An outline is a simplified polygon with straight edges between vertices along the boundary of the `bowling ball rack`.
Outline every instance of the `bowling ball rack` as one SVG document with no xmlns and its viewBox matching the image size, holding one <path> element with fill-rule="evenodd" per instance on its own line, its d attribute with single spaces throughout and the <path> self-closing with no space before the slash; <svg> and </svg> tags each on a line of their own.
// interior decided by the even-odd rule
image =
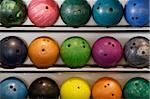
<svg viewBox="0 0 150 99">
<path fill-rule="evenodd" d="M 79 28 L 73 27 L 69 27 L 65 25 L 61 19 L 61 17 L 60 16 L 58 20 L 53 26 L 49 27 L 42 28 L 34 26 L 29 19 L 22 25 L 20 26 L 16 26 L 7 28 L 0 25 L 0 40 L 8 36 L 16 36 L 21 38 L 27 42 L 28 47 L 32 40 L 33 40 L 38 37 L 42 36 L 46 36 L 51 37 L 57 41 L 59 45 L 60 46 L 65 39 L 72 36 L 80 36 L 87 40 L 89 43 L 91 47 L 98 38 L 106 36 L 111 36 L 117 39 L 121 42 L 121 43 L 124 48 L 124 44 L 131 38 L 137 36 L 141 36 L 146 37 L 150 40 L 149 26 L 139 27 L 132 27 L 125 21 L 124 16 L 118 25 L 117 26 L 109 27 L 102 27 L 97 25 L 94 21 L 92 17 L 90 19 L 88 23 L 84 26 L 78 27 Z M 60 57 L 59 58 L 55 65 L 46 69 L 37 69 L 30 60 L 28 57 L 23 66 L 12 69 L 5 69 L 1 67 L 2 64 L 0 63 L 0 81 L 8 77 L 12 76 L 17 77 L 24 80 L 28 87 L 36 78 L 43 77 L 48 77 L 53 79 L 57 82 L 60 87 L 62 83 L 62 82 L 68 78 L 73 77 L 81 77 L 88 81 L 90 85 L 91 86 L 98 79 L 105 76 L 112 77 L 118 81 L 121 85 L 122 89 L 126 82 L 126 81 L 134 77 L 142 77 L 147 79 L 150 80 L 149 73 L 150 75 L 150 68 L 149 70 L 150 64 L 148 67 L 142 68 L 135 68 L 129 67 L 124 58 L 124 56 L 121 60 L 117 65 L 116 67 L 110 68 L 104 68 L 100 67 L 93 61 L 92 56 L 86 66 L 82 68 L 70 69 L 72 68 L 65 67 Z M 91 6 L 93 5 L 96 0 L 87 0 Z M 62 2 L 65 0 L 56 0 L 60 8 Z M 127 0 L 120 0 L 124 7 L 126 1 Z M 30 1 L 31 0 L 24 0 L 27 4 L 28 5 Z"/>
</svg>

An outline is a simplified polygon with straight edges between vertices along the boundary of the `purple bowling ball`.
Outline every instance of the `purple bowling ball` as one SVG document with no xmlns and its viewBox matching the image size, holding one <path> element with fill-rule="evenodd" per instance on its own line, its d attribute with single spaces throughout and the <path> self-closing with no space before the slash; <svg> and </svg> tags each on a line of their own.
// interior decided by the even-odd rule
<svg viewBox="0 0 150 99">
<path fill-rule="evenodd" d="M 121 45 L 119 41 L 112 37 L 101 37 L 103 38 L 99 38 L 94 44 L 92 48 L 92 54 L 94 61 L 100 66 L 108 68 L 106 67 L 112 67 L 116 65 L 120 60 L 122 56 L 123 50 Z"/>
</svg>

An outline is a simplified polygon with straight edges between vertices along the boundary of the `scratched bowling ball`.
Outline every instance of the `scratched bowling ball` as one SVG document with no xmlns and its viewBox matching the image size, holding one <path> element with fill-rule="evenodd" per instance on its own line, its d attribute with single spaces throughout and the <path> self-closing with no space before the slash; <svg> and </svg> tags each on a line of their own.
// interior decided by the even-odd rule
<svg viewBox="0 0 150 99">
<path fill-rule="evenodd" d="M 2 67 L 7 68 L 14 68 L 22 65 L 22 63 L 24 63 L 27 57 L 28 49 L 27 50 L 27 45 L 21 38 L 13 36 L 11 36 L 3 38 L 0 42 L 0 62 L 2 63 Z"/>
<path fill-rule="evenodd" d="M 30 59 L 36 67 L 41 69 L 43 68 L 47 68 L 51 66 L 56 63 L 57 60 L 59 56 L 59 47 L 56 41 L 49 37 L 39 37 L 35 39 L 30 43 L 28 50 L 28 54 Z"/>
<path fill-rule="evenodd" d="M 59 95 L 59 88 L 56 82 L 52 79 L 45 77 L 41 77 L 39 78 L 38 78 L 32 82 L 30 86 L 29 87 L 29 98 L 32 99 L 58 99 Z"/>
<path fill-rule="evenodd" d="M 71 37 L 67 39 L 63 42 L 61 46 L 60 51 L 61 58 L 65 64 L 66 65 L 71 68 L 78 68 L 82 67 L 87 63 L 90 58 L 91 53 L 91 49 L 89 43 L 84 39 L 80 37 L 74 36 L 75 37 Z"/>
<path fill-rule="evenodd" d="M 28 91 L 26 86 L 23 81 L 20 80 L 20 79 L 13 77 L 9 77 L 5 79 L 0 82 L 0 99 L 26 99 L 27 97 Z"/>
<path fill-rule="evenodd" d="M 108 77 L 104 77 L 102 78 L 101 78 L 95 82 L 95 83 L 92 88 L 92 95 L 93 99 L 121 99 L 122 95 L 122 90 L 120 85 L 115 79 Z"/>
<path fill-rule="evenodd" d="M 89 20 L 91 15 L 91 8 L 89 4 L 86 0 L 65 0 L 63 4 L 62 4 L 60 9 L 61 17 L 64 23 L 68 25 L 68 26 L 77 27 L 85 25 Z"/>
<path fill-rule="evenodd" d="M 106 36 L 106 37 L 99 38 L 94 44 L 92 48 L 92 55 L 95 62 L 100 66 L 106 68 L 115 66 L 120 60 L 122 57 L 123 50 L 120 42 L 116 39 L 115 38 Z"/>
<path fill-rule="evenodd" d="M 125 6 L 125 12 L 124 10 L 125 16 L 125 18 L 128 23 L 133 26 L 141 26 L 148 25 L 150 21 L 149 10 L 149 0 L 128 0 Z"/>
<path fill-rule="evenodd" d="M 28 8 L 28 14 L 29 18 L 33 24 L 37 25 L 35 26 L 42 27 L 51 26 L 58 20 L 59 14 L 59 8 L 57 3 L 53 0 L 32 0 L 29 5 Z"/>
<path fill-rule="evenodd" d="M 150 82 L 147 80 L 143 78 L 139 77 L 134 77 L 136 78 L 133 78 L 128 81 L 127 82 L 124 87 L 123 91 L 123 95 L 125 99 L 149 99 L 150 91 Z"/>
<path fill-rule="evenodd" d="M 0 3 L 0 22 L 3 26 L 8 27 L 15 26 L 23 24 L 26 20 L 27 16 L 27 8 L 25 4 L 22 0 L 1 0 Z"/>
<path fill-rule="evenodd" d="M 93 6 L 92 12 L 93 18 L 98 25 L 103 26 L 113 26 L 118 24 L 122 18 L 123 14 L 123 9 L 122 4 L 118 1 L 120 0 L 97 0 Z"/>
<path fill-rule="evenodd" d="M 135 37 L 134 37 L 129 40 L 125 45 L 124 55 L 127 62 L 130 66 L 138 68 L 141 68 L 149 65 L 150 48 L 149 40 L 147 38 L 139 36 Z"/>
</svg>

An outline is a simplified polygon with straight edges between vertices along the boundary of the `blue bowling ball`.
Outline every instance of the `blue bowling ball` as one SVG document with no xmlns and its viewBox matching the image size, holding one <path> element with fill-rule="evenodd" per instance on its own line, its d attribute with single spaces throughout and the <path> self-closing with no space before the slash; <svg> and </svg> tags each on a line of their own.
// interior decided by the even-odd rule
<svg viewBox="0 0 150 99">
<path fill-rule="evenodd" d="M 113 26 L 118 24 L 122 18 L 123 14 L 123 8 L 121 3 L 117 0 L 97 0 L 94 5 L 92 9 L 92 11 L 93 17 L 95 21 L 98 25 L 105 26 Z"/>
<path fill-rule="evenodd" d="M 27 92 L 28 94 L 27 89 L 27 88 L 25 84 L 24 85 L 24 81 L 23 83 L 20 79 L 14 77 L 10 77 L 8 78 L 7 78 L 1 81 L 0 84 L 0 99 L 26 99 L 27 97 Z"/>
<path fill-rule="evenodd" d="M 150 19 L 149 14 L 149 0 L 130 0 L 126 3 L 125 8 L 125 18 L 128 23 L 133 26 L 141 26 L 148 25 L 150 20 L 148 19 Z"/>
<path fill-rule="evenodd" d="M 27 57 L 28 49 L 27 50 L 27 45 L 21 38 L 14 36 L 10 36 L 3 38 L 0 42 L 0 62 L 2 63 L 2 67 L 7 68 L 14 68 L 18 66 L 21 66 L 25 61 Z"/>
</svg>

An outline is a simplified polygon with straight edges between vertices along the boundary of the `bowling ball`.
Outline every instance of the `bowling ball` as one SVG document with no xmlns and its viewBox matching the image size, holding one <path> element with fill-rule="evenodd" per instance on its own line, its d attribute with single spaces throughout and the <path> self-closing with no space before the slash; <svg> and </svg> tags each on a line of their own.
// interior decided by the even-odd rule
<svg viewBox="0 0 150 99">
<path fill-rule="evenodd" d="M 59 8 L 57 3 L 53 0 L 32 0 L 29 5 L 28 8 L 28 14 L 29 18 L 33 24 L 37 25 L 35 26 L 41 27 L 52 26 L 57 20 L 59 16 Z"/>
<path fill-rule="evenodd" d="M 119 84 L 115 79 L 108 77 L 104 77 L 102 78 L 98 80 L 97 80 L 93 86 L 92 91 L 92 95 L 93 99 L 121 99 L 122 94 L 122 90 L 120 85 Z"/>
<path fill-rule="evenodd" d="M 32 99 L 58 99 L 59 93 L 59 88 L 55 81 L 49 78 L 45 77 L 41 77 L 39 78 L 38 78 L 32 82 L 32 83 L 29 87 L 29 98 Z"/>
<path fill-rule="evenodd" d="M 90 93 L 91 95 L 90 87 L 88 83 L 88 81 L 87 83 L 84 79 L 76 77 L 72 77 L 74 78 L 70 78 L 63 82 L 63 83 L 61 87 L 60 93 L 61 95 L 61 99 L 90 99 Z"/>
<path fill-rule="evenodd" d="M 91 49 L 89 43 L 84 39 L 80 37 L 74 36 L 75 37 L 71 37 L 65 40 L 62 44 L 60 50 L 61 57 L 63 61 L 65 64 L 66 65 L 71 68 L 78 68 L 82 67 L 87 63 L 90 58 L 91 53 Z"/>
<path fill-rule="evenodd" d="M 132 38 L 125 44 L 125 46 L 124 55 L 127 62 L 130 66 L 138 68 L 141 68 L 149 65 L 150 48 L 149 40 L 147 38 L 139 36 L 136 37 Z"/>
<path fill-rule="evenodd" d="M 63 4 L 62 4 L 60 9 L 61 17 L 64 23 L 68 25 L 68 26 L 77 27 L 84 25 L 89 21 L 91 14 L 91 8 L 89 4 L 86 0 L 65 0 Z"/>
<path fill-rule="evenodd" d="M 28 49 L 27 51 L 27 46 L 26 44 L 21 38 L 13 36 L 11 36 L 3 38 L 0 42 L 0 62 L 1 62 L 3 67 L 8 68 L 13 68 L 17 66 L 19 66 L 23 63 L 24 63 L 27 57 Z"/>
<path fill-rule="evenodd" d="M 120 0 L 97 0 L 93 6 L 92 10 L 92 14 L 95 21 L 98 25 L 105 26 L 110 26 L 117 25 L 120 21 L 122 19 L 123 13 L 123 9 L 122 4 L 118 1 Z"/>
<path fill-rule="evenodd" d="M 150 20 L 149 11 L 150 13 L 149 8 L 149 0 L 128 0 L 127 4 L 126 2 L 124 13 L 125 13 L 125 18 L 128 23 L 133 26 L 143 26 L 149 24 Z"/>
<path fill-rule="evenodd" d="M 25 86 L 24 82 L 17 78 L 13 77 L 8 77 L 10 78 L 7 78 L 1 81 L 0 84 L 0 99 L 26 99 L 27 97 L 27 93 L 28 93 L 26 85 Z"/>
<path fill-rule="evenodd" d="M 0 23 L 4 26 L 9 27 L 13 26 L 20 25 L 25 22 L 27 15 L 27 9 L 25 3 L 21 0 L 1 0 L 0 3 Z"/>
<path fill-rule="evenodd" d="M 147 80 L 143 78 L 139 77 L 134 77 L 136 78 L 133 78 L 128 81 L 127 82 L 124 87 L 123 91 L 123 95 L 125 99 L 149 99 L 150 91 L 150 82 Z"/>
<path fill-rule="evenodd" d="M 99 38 L 94 44 L 92 48 L 92 55 L 94 60 L 99 66 L 106 67 L 112 67 L 116 65 L 120 60 L 122 56 L 123 50 L 121 45 L 119 41 L 112 37 L 101 37 L 103 38 Z"/>
<path fill-rule="evenodd" d="M 57 60 L 59 55 L 59 47 L 56 41 L 51 38 L 47 37 L 41 37 L 34 39 L 29 46 L 28 50 L 28 54 L 31 60 L 36 66 L 38 68 L 49 68 L 47 67 L 51 66 L 56 63 Z"/>
</svg>

